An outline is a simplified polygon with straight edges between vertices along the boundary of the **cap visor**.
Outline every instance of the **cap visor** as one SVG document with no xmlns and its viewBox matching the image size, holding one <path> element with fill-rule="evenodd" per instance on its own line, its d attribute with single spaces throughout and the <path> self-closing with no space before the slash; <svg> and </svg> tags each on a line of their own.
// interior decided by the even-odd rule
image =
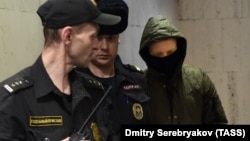
<svg viewBox="0 0 250 141">
<path fill-rule="evenodd" d="M 101 13 L 97 18 L 92 21 L 98 24 L 105 25 L 114 25 L 120 22 L 121 18 L 120 16 L 117 16 L 109 14 Z"/>
</svg>

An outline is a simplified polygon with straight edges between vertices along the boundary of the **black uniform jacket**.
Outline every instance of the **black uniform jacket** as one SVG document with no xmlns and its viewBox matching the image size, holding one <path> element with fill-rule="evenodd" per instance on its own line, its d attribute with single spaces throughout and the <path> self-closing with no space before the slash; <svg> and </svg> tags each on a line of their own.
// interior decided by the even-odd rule
<svg viewBox="0 0 250 141">
<path fill-rule="evenodd" d="M 62 93 L 57 89 L 49 77 L 42 63 L 41 57 L 40 56 L 32 66 L 25 69 L 4 81 L 0 83 L 0 141 L 59 141 L 71 135 L 75 131 L 79 129 L 93 108 L 93 103 L 88 92 L 99 94 L 103 94 L 104 90 L 101 84 L 87 76 L 73 70 L 69 75 L 71 83 L 71 95 L 69 96 Z"/>
<path fill-rule="evenodd" d="M 116 135 L 115 136 L 120 137 L 120 126 L 125 124 L 129 125 L 130 124 L 149 124 L 150 122 L 148 106 L 150 99 L 147 95 L 147 90 L 145 77 L 143 72 L 134 66 L 127 64 L 122 64 L 121 62 L 115 61 L 115 72 L 116 72 L 113 82 L 113 86 L 111 91 L 108 96 L 111 100 L 109 106 L 109 117 L 108 121 L 112 127 L 113 131 Z M 92 76 L 103 83 L 103 85 L 106 89 L 110 85 L 105 84 L 105 80 L 101 78 L 96 77 L 89 69 L 79 69 L 79 71 L 83 72 Z"/>
</svg>

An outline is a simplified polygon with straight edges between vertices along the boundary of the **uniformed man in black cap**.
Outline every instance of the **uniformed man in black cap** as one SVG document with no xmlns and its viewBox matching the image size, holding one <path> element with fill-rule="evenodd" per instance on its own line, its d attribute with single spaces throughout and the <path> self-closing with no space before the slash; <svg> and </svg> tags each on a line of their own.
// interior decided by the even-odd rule
<svg viewBox="0 0 250 141">
<path fill-rule="evenodd" d="M 119 140 L 120 136 L 120 129 L 121 125 L 126 124 L 148 124 L 149 122 L 148 104 L 150 99 L 146 94 L 146 81 L 143 72 L 138 68 L 132 65 L 124 64 L 122 62 L 117 54 L 120 41 L 119 34 L 123 32 L 127 28 L 128 22 L 128 16 L 129 10 L 127 4 L 122 0 L 97 0 L 98 7 L 102 12 L 112 14 L 118 15 L 121 17 L 121 21 L 118 24 L 110 26 L 111 25 L 100 25 L 100 31 L 98 37 L 99 40 L 93 54 L 91 62 L 88 69 L 80 70 L 85 73 L 89 74 L 94 77 L 98 80 L 100 80 L 106 89 L 110 86 L 112 86 L 112 90 L 108 96 L 111 100 L 109 108 L 109 113 L 110 118 L 108 119 L 112 126 L 113 131 L 110 133 L 114 133 L 109 137 L 114 138 L 111 140 Z"/>
<path fill-rule="evenodd" d="M 96 94 L 103 94 L 104 90 L 102 84 L 88 76 L 75 71 L 75 66 L 84 67 L 88 66 L 90 56 L 92 55 L 93 45 L 95 44 L 98 31 L 98 24 L 105 24 L 110 25 L 115 24 L 120 21 L 120 17 L 101 13 L 98 9 L 93 1 L 87 0 L 48 0 L 40 6 L 37 12 L 40 17 L 44 28 L 45 44 L 41 54 L 32 66 L 26 68 L 9 78 L 0 83 L 0 141 L 57 141 L 62 140 L 70 136 L 75 131 L 79 129 L 86 118 L 90 113 L 94 105 L 88 92 L 92 92 Z M 91 128 L 96 130 L 96 124 L 91 122 Z"/>
</svg>

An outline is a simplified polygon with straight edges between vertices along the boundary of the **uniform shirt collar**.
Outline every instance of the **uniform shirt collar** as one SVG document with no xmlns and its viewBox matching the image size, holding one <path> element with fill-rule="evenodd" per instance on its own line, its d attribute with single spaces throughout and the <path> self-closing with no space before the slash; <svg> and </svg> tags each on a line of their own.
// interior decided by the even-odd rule
<svg viewBox="0 0 250 141">
<path fill-rule="evenodd" d="M 59 91 L 55 86 L 49 76 L 45 69 L 44 65 L 43 64 L 41 56 L 39 56 L 39 57 L 33 65 L 32 68 L 31 73 L 32 81 L 33 79 L 35 86 L 34 84 L 34 89 L 36 97 L 37 98 L 43 97 L 44 96 L 52 92 L 53 91 Z"/>
<path fill-rule="evenodd" d="M 124 68 L 123 64 L 122 64 L 119 62 L 115 61 L 116 74 L 117 73 L 119 75 L 123 75 L 125 79 L 127 79 L 131 81 L 135 80 L 134 79 L 133 77 L 131 78 L 132 77 L 130 76 L 134 76 L 130 74 L 132 73 L 128 73 L 130 72 L 128 71 Z"/>
</svg>

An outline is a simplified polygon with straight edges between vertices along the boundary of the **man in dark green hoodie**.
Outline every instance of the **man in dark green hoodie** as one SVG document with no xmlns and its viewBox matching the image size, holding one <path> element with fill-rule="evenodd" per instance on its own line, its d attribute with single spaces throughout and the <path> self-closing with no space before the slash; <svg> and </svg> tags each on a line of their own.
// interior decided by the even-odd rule
<svg viewBox="0 0 250 141">
<path fill-rule="evenodd" d="M 147 65 L 146 75 L 148 84 L 148 91 L 151 98 L 150 113 L 151 111 L 151 119 L 153 124 L 227 124 L 228 122 L 221 102 L 219 96 L 213 83 L 205 72 L 199 68 L 189 65 L 183 64 L 185 58 L 187 45 L 186 39 L 175 26 L 170 23 L 167 19 L 161 16 L 150 17 L 144 29 L 141 40 L 139 53 L 140 55 Z"/>
</svg>

